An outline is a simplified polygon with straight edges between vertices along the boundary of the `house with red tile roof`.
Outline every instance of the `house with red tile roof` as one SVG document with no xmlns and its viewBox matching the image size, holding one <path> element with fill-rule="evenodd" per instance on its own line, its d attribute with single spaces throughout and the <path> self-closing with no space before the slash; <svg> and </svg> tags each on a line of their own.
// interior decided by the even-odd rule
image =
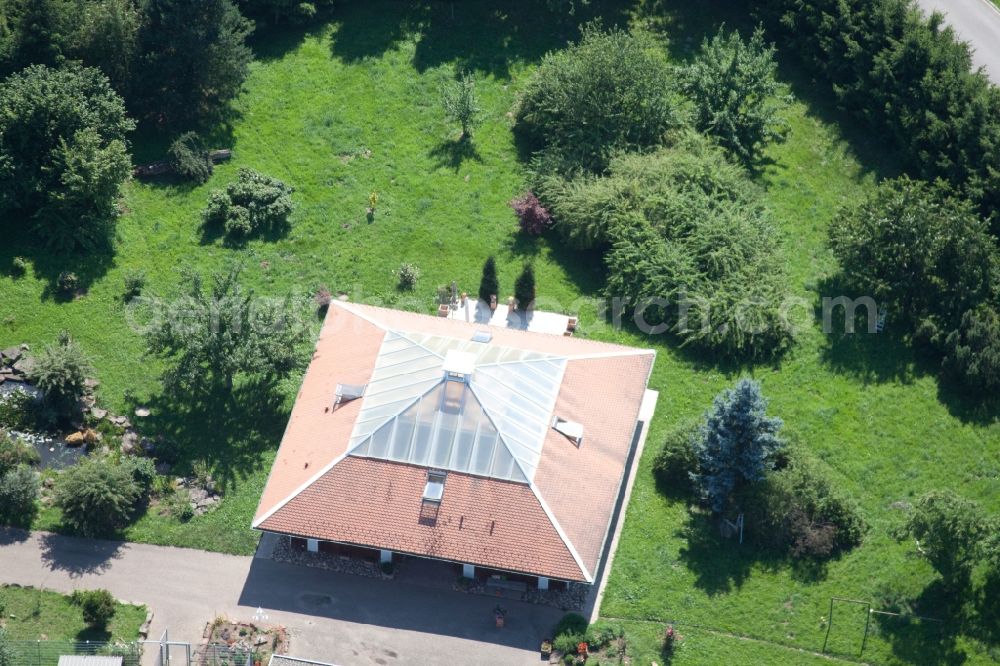
<svg viewBox="0 0 1000 666">
<path fill-rule="evenodd" d="M 467 576 L 498 574 L 535 581 L 543 590 L 553 581 L 593 583 L 608 555 L 610 534 L 623 511 L 626 483 L 656 394 L 646 390 L 655 352 L 578 338 L 491 326 L 338 301 L 331 304 L 253 522 L 254 529 L 290 537 L 312 551 L 344 549 L 390 562 L 397 554 L 450 561 Z"/>
</svg>

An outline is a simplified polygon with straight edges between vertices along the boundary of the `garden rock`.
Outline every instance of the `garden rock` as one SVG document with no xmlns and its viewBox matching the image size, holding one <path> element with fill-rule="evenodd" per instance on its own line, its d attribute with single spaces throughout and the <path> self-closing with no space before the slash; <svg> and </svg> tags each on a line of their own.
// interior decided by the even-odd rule
<svg viewBox="0 0 1000 666">
<path fill-rule="evenodd" d="M 95 418 L 99 420 L 106 418 L 108 414 L 107 410 L 95 407 L 90 408 L 90 414 Z"/>
<path fill-rule="evenodd" d="M 84 445 L 86 441 L 84 432 L 78 432 L 80 431 L 69 434 L 65 440 L 67 446 L 74 447 L 78 447 Z"/>
<path fill-rule="evenodd" d="M 11 365 L 19 359 L 22 353 L 19 347 L 11 347 L 0 351 L 0 359 L 2 359 L 4 365 Z"/>
<path fill-rule="evenodd" d="M 121 452 L 126 455 L 135 455 L 138 449 L 140 440 L 138 433 L 133 430 L 128 430 L 123 435 L 121 443 Z"/>
<path fill-rule="evenodd" d="M 33 358 L 29 356 L 22 356 L 11 366 L 19 375 L 28 376 L 33 372 L 36 367 L 36 364 Z"/>
</svg>

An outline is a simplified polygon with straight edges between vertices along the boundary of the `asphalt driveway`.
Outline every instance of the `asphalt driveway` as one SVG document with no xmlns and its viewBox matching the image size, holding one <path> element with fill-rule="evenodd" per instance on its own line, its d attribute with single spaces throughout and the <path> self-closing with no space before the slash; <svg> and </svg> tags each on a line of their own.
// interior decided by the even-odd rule
<svg viewBox="0 0 1000 666">
<path fill-rule="evenodd" d="M 263 558 L 242 557 L 178 548 L 84 539 L 0 528 L 0 583 L 15 583 L 68 592 L 78 588 L 105 588 L 121 599 L 145 604 L 155 612 L 150 637 L 157 637 L 169 627 L 170 639 L 198 643 L 205 623 L 218 615 L 250 621 L 258 605 L 264 608 L 271 622 L 289 628 L 292 655 L 348 665 L 439 664 L 539 664 L 538 644 L 563 613 L 555 609 L 509 600 L 502 602 L 508 612 L 506 628 L 496 629 L 492 616 L 495 599 L 453 591 L 431 580 L 426 586 L 412 580 L 380 580 L 279 563 Z"/>
</svg>

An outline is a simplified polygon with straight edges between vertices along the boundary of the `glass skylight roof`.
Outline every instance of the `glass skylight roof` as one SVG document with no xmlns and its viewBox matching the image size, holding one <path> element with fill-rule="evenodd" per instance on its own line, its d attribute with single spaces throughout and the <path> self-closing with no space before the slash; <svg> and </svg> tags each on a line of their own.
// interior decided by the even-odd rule
<svg viewBox="0 0 1000 666">
<path fill-rule="evenodd" d="M 565 358 L 551 355 L 438 336 L 390 331 L 385 336 L 351 438 L 349 453 L 527 483 L 531 481 L 537 467 L 565 367 Z M 444 373 L 444 360 L 450 350 L 475 355 L 474 371 L 464 379 Z"/>
</svg>

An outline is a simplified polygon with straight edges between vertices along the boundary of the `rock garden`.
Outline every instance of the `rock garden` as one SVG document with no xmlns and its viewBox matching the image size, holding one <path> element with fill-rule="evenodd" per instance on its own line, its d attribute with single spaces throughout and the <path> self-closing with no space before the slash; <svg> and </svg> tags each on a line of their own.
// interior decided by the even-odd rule
<svg viewBox="0 0 1000 666">
<path fill-rule="evenodd" d="M 274 654 L 287 654 L 289 646 L 289 638 L 285 627 L 263 624 L 268 617 L 259 609 L 253 622 L 243 622 L 229 619 L 221 616 L 206 624 L 203 634 L 203 642 L 196 650 L 195 663 L 216 666 L 231 664 L 235 666 L 245 666 L 249 656 L 255 666 L 267 665 Z"/>
</svg>

